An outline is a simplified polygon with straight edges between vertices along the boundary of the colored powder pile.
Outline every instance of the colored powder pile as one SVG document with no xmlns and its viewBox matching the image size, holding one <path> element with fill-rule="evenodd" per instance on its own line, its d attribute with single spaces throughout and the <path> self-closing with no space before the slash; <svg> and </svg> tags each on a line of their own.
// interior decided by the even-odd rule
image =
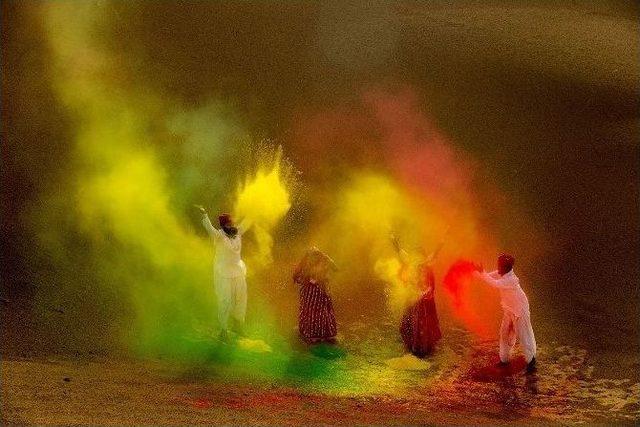
<svg viewBox="0 0 640 427">
<path fill-rule="evenodd" d="M 385 364 L 392 369 L 397 370 L 420 371 L 425 371 L 431 369 L 431 364 L 426 360 L 418 358 L 411 354 L 406 354 L 402 356 L 385 360 Z"/>
<path fill-rule="evenodd" d="M 245 351 L 249 351 L 257 353 L 268 353 L 272 352 L 272 348 L 267 343 L 260 339 L 240 338 L 238 341 L 238 347 Z"/>
</svg>

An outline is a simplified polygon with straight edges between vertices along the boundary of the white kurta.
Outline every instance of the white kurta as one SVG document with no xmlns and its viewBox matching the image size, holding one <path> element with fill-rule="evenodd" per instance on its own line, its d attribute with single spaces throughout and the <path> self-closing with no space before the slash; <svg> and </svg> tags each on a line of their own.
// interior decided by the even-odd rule
<svg viewBox="0 0 640 427">
<path fill-rule="evenodd" d="M 503 362 L 508 362 L 513 348 L 516 342 L 516 338 L 519 340 L 525 356 L 526 361 L 530 362 L 536 354 L 536 342 L 531 323 L 528 298 L 520 286 L 519 279 L 512 270 L 501 276 L 496 270 L 490 273 L 484 272 L 476 272 L 476 276 L 488 284 L 495 287 L 499 290 L 501 298 L 501 305 L 503 309 L 503 317 L 500 330 L 500 360 Z"/>
<path fill-rule="evenodd" d="M 215 248 L 214 271 L 214 285 L 218 306 L 218 319 L 222 329 L 227 329 L 229 315 L 243 324 L 245 318 L 247 301 L 246 266 L 241 257 L 241 239 L 245 227 L 239 227 L 237 236 L 230 238 L 224 231 L 214 228 L 209 218 L 205 213 L 202 219 L 203 225 L 214 242 Z"/>
</svg>

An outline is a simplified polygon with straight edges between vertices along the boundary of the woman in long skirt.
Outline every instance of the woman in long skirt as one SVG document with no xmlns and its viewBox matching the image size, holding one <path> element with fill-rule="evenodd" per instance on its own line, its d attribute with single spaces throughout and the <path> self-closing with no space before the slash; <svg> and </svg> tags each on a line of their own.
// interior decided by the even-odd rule
<svg viewBox="0 0 640 427">
<path fill-rule="evenodd" d="M 408 252 L 401 248 L 399 240 L 396 236 L 392 234 L 392 242 L 400 260 L 401 267 L 398 273 L 400 280 L 408 286 L 417 287 L 420 295 L 408 305 L 401 320 L 399 331 L 406 349 L 417 357 L 422 358 L 432 353 L 436 344 L 442 337 L 434 299 L 435 283 L 435 278 L 432 265 L 444 245 L 444 239 L 428 257 L 424 258 L 419 263 L 412 260 Z"/>
<path fill-rule="evenodd" d="M 417 357 L 422 358 L 432 353 L 436 344 L 442 337 L 434 299 L 435 281 L 433 270 L 426 263 L 421 266 L 423 285 L 423 292 L 417 301 L 406 310 L 401 322 L 400 328 L 400 332 L 406 349 Z"/>
<path fill-rule="evenodd" d="M 299 285 L 299 299 L 300 303 L 298 319 L 299 323 L 298 328 L 301 339 L 309 344 L 324 342 L 334 342 L 337 334 L 337 328 L 332 301 L 328 291 L 328 275 L 331 269 L 335 269 L 335 265 L 331 259 L 316 248 L 311 248 L 306 253 L 296 269 L 292 280 Z"/>
</svg>

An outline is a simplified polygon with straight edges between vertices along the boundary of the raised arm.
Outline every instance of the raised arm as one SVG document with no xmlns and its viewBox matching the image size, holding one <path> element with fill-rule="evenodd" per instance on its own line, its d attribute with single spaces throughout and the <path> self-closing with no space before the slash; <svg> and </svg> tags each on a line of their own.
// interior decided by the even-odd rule
<svg viewBox="0 0 640 427">
<path fill-rule="evenodd" d="M 434 251 L 426 258 L 426 262 L 430 264 L 433 263 L 439 254 L 444 245 L 445 241 L 441 241 Z"/>
<path fill-rule="evenodd" d="M 430 264 L 432 264 L 438 256 L 444 245 L 446 241 L 446 238 L 449 232 L 450 228 L 450 226 L 448 226 L 445 231 L 444 235 L 442 239 L 432 253 L 426 258 L 426 262 Z"/>
<path fill-rule="evenodd" d="M 204 207 L 198 205 L 194 205 L 199 211 L 202 217 L 201 221 L 209 236 L 215 240 L 218 237 L 220 237 L 220 231 L 215 228 L 212 224 Z"/>
<path fill-rule="evenodd" d="M 399 280 L 404 283 L 408 283 L 411 277 L 411 262 L 409 253 L 401 247 L 400 242 L 397 236 L 392 233 L 391 236 L 391 241 L 394 248 L 398 256 L 400 264 L 397 274 Z"/>
<path fill-rule="evenodd" d="M 245 218 L 240 223 L 237 228 L 238 230 L 238 234 L 241 236 L 250 228 L 252 224 L 249 220 Z"/>
<path fill-rule="evenodd" d="M 397 253 L 401 263 L 406 264 L 407 264 L 409 260 L 409 256 L 408 252 L 401 247 L 399 239 L 396 235 L 392 233 L 390 239 L 391 237 L 391 242 L 396 252 Z"/>
<path fill-rule="evenodd" d="M 332 258 L 323 252 L 318 249 L 319 254 L 321 255 L 324 260 L 334 272 L 338 270 L 338 268 L 336 264 Z"/>
<path fill-rule="evenodd" d="M 212 224 L 208 216 L 209 215 L 205 213 L 202 218 L 202 223 L 205 228 L 207 231 L 210 237 L 214 238 L 214 239 L 220 236 L 220 231 L 215 228 Z"/>
</svg>

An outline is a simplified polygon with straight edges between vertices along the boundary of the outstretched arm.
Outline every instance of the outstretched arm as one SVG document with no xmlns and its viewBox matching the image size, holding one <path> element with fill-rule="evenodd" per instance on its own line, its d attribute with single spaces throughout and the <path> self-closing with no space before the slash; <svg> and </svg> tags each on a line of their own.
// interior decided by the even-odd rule
<svg viewBox="0 0 640 427">
<path fill-rule="evenodd" d="M 486 283 L 493 287 L 505 289 L 513 287 L 512 281 L 499 275 L 496 271 L 489 273 L 482 271 L 475 271 L 474 275 Z"/>
<path fill-rule="evenodd" d="M 408 282 L 410 278 L 410 259 L 409 253 L 402 248 L 399 241 L 398 237 L 392 233 L 391 236 L 391 241 L 400 261 L 400 265 L 397 274 L 399 280 L 404 283 Z"/>
<path fill-rule="evenodd" d="M 433 263 L 439 254 L 444 245 L 444 241 L 445 240 L 441 241 L 434 251 L 426 258 L 426 262 L 430 264 Z"/>
<path fill-rule="evenodd" d="M 238 234 L 241 236 L 250 228 L 252 224 L 249 220 L 245 218 L 240 223 L 237 228 L 238 228 Z"/>
<path fill-rule="evenodd" d="M 490 276 L 495 279 L 499 279 L 501 277 L 499 273 L 498 274 L 498 270 L 494 270 L 494 271 L 488 273 L 489 275 Z"/>
<path fill-rule="evenodd" d="M 425 280 L 427 285 L 426 287 L 426 291 L 425 292 L 428 298 L 434 297 L 433 296 L 435 285 L 435 277 L 432 269 L 428 267 L 428 269 L 425 273 L 423 280 Z"/>
<path fill-rule="evenodd" d="M 392 233 L 391 236 L 391 241 L 394 248 L 400 259 L 401 263 L 406 264 L 408 263 L 408 260 L 409 254 L 401 247 L 399 239 L 396 235 Z"/>
<path fill-rule="evenodd" d="M 426 262 L 430 264 L 433 263 L 438 256 L 444 245 L 446 241 L 446 236 L 448 235 L 450 228 L 450 226 L 448 226 L 441 241 L 440 242 L 431 254 L 426 258 Z"/>
<path fill-rule="evenodd" d="M 323 258 L 328 264 L 332 270 L 337 271 L 338 269 L 337 265 L 336 264 L 332 258 L 323 252 L 318 250 L 322 256 Z"/>
<path fill-rule="evenodd" d="M 194 205 L 199 211 L 202 216 L 201 220 L 203 225 L 210 237 L 214 239 L 219 236 L 220 231 L 216 229 L 212 224 L 204 207 L 200 205 Z"/>
</svg>

